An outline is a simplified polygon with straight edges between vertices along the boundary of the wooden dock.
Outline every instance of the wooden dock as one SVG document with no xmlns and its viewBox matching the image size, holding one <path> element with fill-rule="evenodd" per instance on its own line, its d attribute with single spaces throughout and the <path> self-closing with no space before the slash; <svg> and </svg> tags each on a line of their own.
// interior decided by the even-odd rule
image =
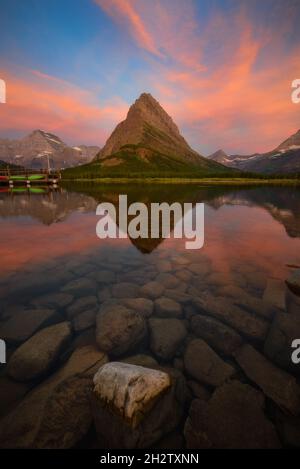
<svg viewBox="0 0 300 469">
<path fill-rule="evenodd" d="M 43 170 L 27 169 L 23 168 L 19 169 L 12 169 L 8 167 L 8 168 L 0 170 L 0 185 L 7 185 L 11 187 L 17 185 L 23 185 L 30 186 L 35 184 L 50 185 L 57 185 L 61 178 L 61 174 L 60 170 Z"/>
</svg>

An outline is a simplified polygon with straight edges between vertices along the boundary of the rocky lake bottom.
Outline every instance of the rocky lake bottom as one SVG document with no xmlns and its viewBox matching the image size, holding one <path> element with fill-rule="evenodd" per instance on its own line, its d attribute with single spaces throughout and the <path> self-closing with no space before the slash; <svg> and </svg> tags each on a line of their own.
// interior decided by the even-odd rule
<svg viewBox="0 0 300 469">
<path fill-rule="evenodd" d="M 0 252 L 1 256 L 0 289 L 0 337 L 7 345 L 7 363 L 0 365 L 0 448 L 159 448 L 163 449 L 200 448 L 261 448 L 300 447 L 300 365 L 292 362 L 292 342 L 300 336 L 300 190 L 292 187 L 202 187 L 197 185 L 181 186 L 85 186 L 81 185 L 38 194 L 0 194 Z M 117 202 L 119 194 L 127 194 L 131 201 L 156 202 L 205 202 L 205 242 L 202 250 L 186 251 L 183 239 L 134 240 L 129 239 L 99 240 L 96 236 L 96 206 L 101 201 Z"/>
</svg>

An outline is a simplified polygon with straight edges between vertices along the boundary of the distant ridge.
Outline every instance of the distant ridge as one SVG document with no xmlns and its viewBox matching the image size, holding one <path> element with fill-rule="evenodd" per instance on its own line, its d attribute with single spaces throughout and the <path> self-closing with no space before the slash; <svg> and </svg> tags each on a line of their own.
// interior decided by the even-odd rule
<svg viewBox="0 0 300 469">
<path fill-rule="evenodd" d="M 74 166 L 88 162 L 92 160 L 99 150 L 99 147 L 87 146 L 82 145 L 77 147 L 70 147 L 57 136 L 51 133 L 38 129 L 23 138 L 18 140 L 0 139 L 0 159 L 11 164 L 15 164 L 38 169 L 43 168 L 47 168 L 48 162 L 48 157 L 51 168 L 64 168 Z"/>
<path fill-rule="evenodd" d="M 228 155 L 221 149 L 208 156 L 208 159 L 215 161 L 221 164 L 225 164 L 229 162 L 230 161 Z"/>
<path fill-rule="evenodd" d="M 223 159 L 219 151 L 211 155 L 210 158 L 221 163 L 226 166 L 239 170 L 259 173 L 264 174 L 277 174 L 281 175 L 289 174 L 300 173 L 300 129 L 297 132 L 293 134 L 272 151 L 265 153 L 258 153 L 250 155 L 227 155 L 224 152 Z"/>
</svg>

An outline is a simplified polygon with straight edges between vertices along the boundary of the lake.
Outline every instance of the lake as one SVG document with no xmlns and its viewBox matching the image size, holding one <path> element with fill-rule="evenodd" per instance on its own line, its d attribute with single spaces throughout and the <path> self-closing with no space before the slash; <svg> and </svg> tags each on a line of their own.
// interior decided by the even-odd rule
<svg viewBox="0 0 300 469">
<path fill-rule="evenodd" d="M 289 360 L 290 343 L 284 343 L 286 338 L 300 338 L 299 316 L 284 324 L 281 343 L 278 337 L 281 325 L 276 326 L 277 316 L 286 315 L 286 280 L 300 265 L 300 189 L 296 187 L 274 186 L 246 187 L 156 184 L 98 185 L 78 183 L 55 189 L 21 190 L 0 193 L 0 252 L 1 260 L 0 283 L 0 339 L 6 340 L 8 365 L 0 365 L 0 414 L 6 427 L 11 414 L 14 421 L 7 436 L 0 433 L 0 446 L 56 447 L 51 438 L 33 436 L 30 445 L 19 428 L 26 420 L 26 400 L 34 415 L 37 400 L 30 397 L 46 383 L 53 383 L 74 352 L 86 347 L 100 348 L 113 361 L 123 361 L 169 371 L 180 390 L 177 402 L 179 415 L 166 436 L 163 431 L 155 441 L 149 440 L 143 445 L 161 448 L 204 447 L 260 447 L 297 446 L 300 442 L 300 421 L 296 417 L 298 410 L 299 368 Z M 128 202 L 205 203 L 205 239 L 203 249 L 185 250 L 185 239 L 99 239 L 96 235 L 96 207 L 101 202 L 110 202 L 117 207 L 119 194 L 128 194 Z M 105 431 L 97 426 L 98 437 L 89 419 L 81 436 L 76 439 L 75 430 L 65 446 L 106 447 Z M 36 357 L 41 341 L 26 345 L 38 332 L 60 324 L 55 337 L 44 335 L 40 359 Z M 249 420 L 249 428 L 256 428 L 249 441 L 240 428 L 239 419 Z M 130 326 L 122 332 L 126 311 L 131 311 Z M 223 415 L 229 426 L 227 431 L 218 430 Z M 64 424 L 55 422 L 55 432 L 64 432 Z M 106 315 L 108 323 L 101 319 L 96 323 L 98 315 Z M 206 434 L 205 442 L 198 436 L 200 430 Z M 118 308 L 125 312 L 116 320 Z M 282 390 L 292 382 L 289 393 Z M 250 409 L 241 416 L 242 408 Z M 45 343 L 49 344 L 49 354 L 45 348 Z M 71 432 L 66 421 L 66 431 Z"/>
</svg>

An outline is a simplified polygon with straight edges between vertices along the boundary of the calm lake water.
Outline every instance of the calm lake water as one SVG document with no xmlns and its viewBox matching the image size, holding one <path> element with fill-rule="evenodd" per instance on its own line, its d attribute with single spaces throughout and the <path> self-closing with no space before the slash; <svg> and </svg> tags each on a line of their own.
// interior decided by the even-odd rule
<svg viewBox="0 0 300 469">
<path fill-rule="evenodd" d="M 60 356 L 45 373 L 27 381 L 25 376 L 19 381 L 7 376 L 7 367 L 1 366 L 0 380 L 3 384 L 0 396 L 1 415 L 15 408 L 30 391 L 59 369 L 75 348 L 94 341 L 96 312 L 112 299 L 121 304 L 125 298 L 144 298 L 154 301 L 162 297 L 170 298 L 180 305 L 182 312 L 173 314 L 186 326 L 187 334 L 171 353 L 162 354 L 151 342 L 151 332 L 137 345 L 120 354 L 111 354 L 118 359 L 139 354 L 148 355 L 161 365 L 181 370 L 189 384 L 189 402 L 203 392 L 212 393 L 215 387 L 204 379 L 197 380 L 193 372 L 187 372 L 184 360 L 185 347 L 194 334 L 189 320 L 197 311 L 197 306 L 191 298 L 224 298 L 243 307 L 243 297 L 245 305 L 244 312 L 271 324 L 271 317 L 265 317 L 251 305 L 251 298 L 273 306 L 275 311 L 284 309 L 285 280 L 294 268 L 300 265 L 300 189 L 291 187 L 223 187 L 191 185 L 137 185 L 117 185 L 89 186 L 79 185 L 36 193 L 22 192 L 0 193 L 0 256 L 1 260 L 0 283 L 0 338 L 6 334 L 8 359 L 21 344 L 20 333 L 28 310 L 42 308 L 57 308 L 61 317 L 71 320 L 74 330 L 71 340 Z M 117 207 L 119 194 L 128 194 L 128 202 L 181 202 L 205 202 L 205 241 L 202 250 L 186 251 L 184 239 L 133 240 L 129 239 L 100 240 L 96 235 L 96 208 L 100 201 L 112 202 Z M 70 312 L 76 301 L 89 297 L 91 314 L 83 316 L 77 323 Z M 238 365 L 224 350 L 208 338 L 208 342 L 224 361 L 235 366 L 240 382 L 249 382 Z M 277 405 L 266 392 L 268 419 L 275 424 L 281 443 L 283 438 L 275 416 Z M 263 352 L 261 337 L 250 337 L 243 324 L 238 332 L 246 343 L 253 345 L 258 351 Z M 183 424 L 179 425 L 176 444 L 184 446 Z M 65 300 L 55 298 L 58 293 L 68 294 L 70 298 Z M 154 280 L 161 288 L 153 286 L 146 286 Z M 202 391 L 196 389 L 196 382 L 201 382 Z M 184 413 L 188 413 L 189 405 L 185 404 Z M 232 323 L 221 320 L 232 328 Z M 8 320 L 11 327 L 7 333 Z M 162 316 L 166 318 L 169 313 L 165 312 Z M 83 307 L 79 314 L 86 312 Z"/>
</svg>

